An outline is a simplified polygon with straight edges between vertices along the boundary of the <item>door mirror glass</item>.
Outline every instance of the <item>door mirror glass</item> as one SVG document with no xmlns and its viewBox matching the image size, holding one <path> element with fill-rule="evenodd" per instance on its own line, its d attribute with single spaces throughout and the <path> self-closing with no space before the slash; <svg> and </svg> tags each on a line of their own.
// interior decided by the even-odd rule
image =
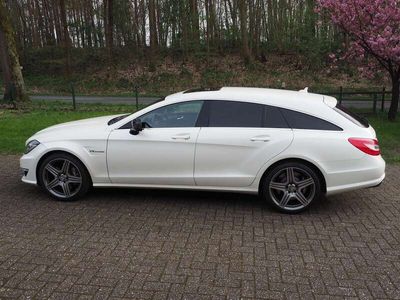
<svg viewBox="0 0 400 300">
<path fill-rule="evenodd" d="M 139 119 L 135 119 L 131 121 L 131 125 L 130 134 L 134 135 L 138 135 L 141 130 L 142 132 L 143 128 L 143 124 L 141 120 Z"/>
</svg>

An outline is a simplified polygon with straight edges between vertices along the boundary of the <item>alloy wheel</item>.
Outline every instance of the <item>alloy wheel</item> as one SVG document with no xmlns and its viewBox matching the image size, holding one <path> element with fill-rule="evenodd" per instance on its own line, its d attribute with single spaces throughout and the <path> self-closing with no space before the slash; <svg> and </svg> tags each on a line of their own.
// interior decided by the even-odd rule
<svg viewBox="0 0 400 300">
<path fill-rule="evenodd" d="M 80 191 L 82 183 L 82 176 L 77 166 L 71 161 L 67 159 L 63 158 L 55 159 L 47 163 L 43 170 L 43 179 L 44 187 L 52 194 L 60 198 L 70 198 L 76 195 Z"/>
<path fill-rule="evenodd" d="M 297 167 L 288 167 L 278 171 L 271 179 L 269 186 L 269 194 L 276 205 L 285 210 L 295 211 L 303 209 L 310 204 L 314 197 L 316 189 L 315 181 L 311 175 L 304 169 Z"/>
</svg>

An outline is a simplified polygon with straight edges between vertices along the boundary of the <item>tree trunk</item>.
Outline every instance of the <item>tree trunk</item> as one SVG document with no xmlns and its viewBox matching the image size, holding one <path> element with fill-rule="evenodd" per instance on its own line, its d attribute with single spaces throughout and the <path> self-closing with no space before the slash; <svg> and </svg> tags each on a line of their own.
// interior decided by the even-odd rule
<svg viewBox="0 0 400 300">
<path fill-rule="evenodd" d="M 154 0 L 149 0 L 149 5 L 148 3 L 149 9 L 149 17 L 150 37 L 150 46 L 153 54 L 155 50 L 156 50 L 158 45 L 157 38 L 157 33 L 156 14 L 156 10 Z"/>
<path fill-rule="evenodd" d="M 241 0 L 240 2 L 239 0 L 239 15 L 240 21 L 241 41 L 242 55 L 245 62 L 247 64 L 251 62 L 251 56 L 249 47 L 248 42 L 247 20 L 247 9 L 246 2 L 245 0 Z"/>
<path fill-rule="evenodd" d="M 200 37 L 199 20 L 198 5 L 197 0 L 191 0 L 190 3 L 191 20 L 192 30 L 191 42 L 192 42 L 195 49 L 199 49 L 198 48 L 200 44 Z"/>
<path fill-rule="evenodd" d="M 397 112 L 398 111 L 399 101 L 399 96 L 400 90 L 399 92 L 400 84 L 400 72 L 398 72 L 392 76 L 392 96 L 390 108 L 388 114 L 388 119 L 391 121 L 395 121 Z"/>
<path fill-rule="evenodd" d="M 8 66 L 3 66 L 2 69 L 10 68 L 9 69 L 11 76 L 12 99 L 15 105 L 18 106 L 22 105 L 23 102 L 29 101 L 29 98 L 25 91 L 25 86 L 23 78 L 19 61 L 19 58 L 14 37 L 14 33 L 11 22 L 9 18 L 9 13 L 6 7 L 4 0 L 0 0 L 0 31 L 2 31 L 4 39 L 4 42 L 2 46 L 6 49 L 6 53 L 8 57 Z"/>
<path fill-rule="evenodd" d="M 3 81 L 5 90 L 3 99 L 6 101 L 11 101 L 12 99 L 12 79 L 10 69 L 10 64 L 6 46 L 5 41 L 4 35 L 2 30 L 0 30 L 0 58 L 1 68 L 3 76 Z"/>
<path fill-rule="evenodd" d="M 104 5 L 105 5 L 104 9 L 105 15 L 105 29 L 106 47 L 108 52 L 109 58 L 112 58 L 113 38 L 113 0 L 105 0 Z"/>
<path fill-rule="evenodd" d="M 65 0 L 60 0 L 60 7 L 61 21 L 63 33 L 63 45 L 65 53 L 65 73 L 68 78 L 70 77 L 70 60 L 71 62 L 70 53 L 70 49 L 71 43 L 69 34 L 68 30 L 68 26 L 66 16 Z"/>
</svg>

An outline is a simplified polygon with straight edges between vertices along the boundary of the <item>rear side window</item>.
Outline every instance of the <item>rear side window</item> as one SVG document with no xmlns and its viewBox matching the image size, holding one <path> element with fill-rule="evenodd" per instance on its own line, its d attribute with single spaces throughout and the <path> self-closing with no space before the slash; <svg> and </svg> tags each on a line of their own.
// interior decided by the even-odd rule
<svg viewBox="0 0 400 300">
<path fill-rule="evenodd" d="M 369 124 L 367 119 L 353 112 L 339 104 L 338 103 L 334 109 L 336 111 L 343 116 L 355 124 L 361 127 L 365 128 L 369 127 Z"/>
<path fill-rule="evenodd" d="M 301 129 L 320 130 L 341 131 L 343 129 L 329 122 L 316 117 L 311 116 L 307 114 L 302 113 L 286 109 L 281 109 L 281 111 L 290 127 L 294 129 Z"/>
<path fill-rule="evenodd" d="M 290 128 L 287 123 L 282 114 L 279 108 L 272 106 L 265 106 L 264 119 L 264 127 L 271 128 Z"/>
<path fill-rule="evenodd" d="M 208 101 L 209 105 L 209 115 L 208 126 L 211 127 L 263 127 L 263 120 L 264 106 L 259 104 L 250 103 L 233 101 L 215 101 Z"/>
</svg>

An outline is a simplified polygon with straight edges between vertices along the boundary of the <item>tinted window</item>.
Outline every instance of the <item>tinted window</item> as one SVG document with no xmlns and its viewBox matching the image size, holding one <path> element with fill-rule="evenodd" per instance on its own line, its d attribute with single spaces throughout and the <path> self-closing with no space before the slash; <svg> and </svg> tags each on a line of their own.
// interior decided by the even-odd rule
<svg viewBox="0 0 400 300">
<path fill-rule="evenodd" d="M 341 131 L 341 128 L 331 123 L 321 119 L 302 113 L 290 110 L 284 109 L 280 109 L 290 127 L 294 129 L 303 129 L 322 130 L 326 130 Z"/>
<path fill-rule="evenodd" d="M 264 108 L 264 106 L 259 104 L 241 102 L 231 101 L 209 101 L 209 115 L 208 126 L 211 127 L 262 127 Z"/>
<path fill-rule="evenodd" d="M 334 109 L 339 113 L 358 126 L 366 128 L 369 127 L 369 124 L 367 119 L 361 116 L 360 116 L 344 107 L 339 104 L 338 103 Z"/>
<path fill-rule="evenodd" d="M 264 127 L 271 128 L 289 128 L 289 127 L 282 114 L 279 108 L 271 106 L 265 106 L 264 125 Z"/>
<path fill-rule="evenodd" d="M 149 127 L 154 128 L 189 127 L 195 127 L 196 125 L 197 119 L 203 105 L 203 101 L 189 101 L 191 102 L 186 102 L 168 105 L 154 110 L 140 117 L 141 121 L 146 123 Z"/>
</svg>

